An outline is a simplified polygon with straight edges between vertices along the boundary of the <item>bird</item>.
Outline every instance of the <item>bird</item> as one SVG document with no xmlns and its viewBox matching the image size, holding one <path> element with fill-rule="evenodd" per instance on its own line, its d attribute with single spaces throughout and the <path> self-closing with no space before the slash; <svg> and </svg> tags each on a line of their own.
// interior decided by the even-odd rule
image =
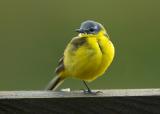
<svg viewBox="0 0 160 114">
<path fill-rule="evenodd" d="M 88 89 L 84 92 L 87 93 L 93 93 L 93 92 L 88 86 L 86 82 L 91 82 L 104 74 L 112 62 L 114 58 L 115 53 L 115 49 L 113 43 L 112 43 L 108 34 L 105 28 L 101 23 L 91 20 L 87 20 L 83 22 L 82 22 L 79 28 L 75 30 L 78 34 L 77 36 L 73 37 L 66 47 L 63 54 L 62 58 L 59 59 L 58 65 L 55 70 L 56 75 L 49 83 L 45 89 L 47 90 L 51 90 L 55 91 L 59 86 L 66 78 L 71 77 L 82 80 L 85 85 Z"/>
</svg>

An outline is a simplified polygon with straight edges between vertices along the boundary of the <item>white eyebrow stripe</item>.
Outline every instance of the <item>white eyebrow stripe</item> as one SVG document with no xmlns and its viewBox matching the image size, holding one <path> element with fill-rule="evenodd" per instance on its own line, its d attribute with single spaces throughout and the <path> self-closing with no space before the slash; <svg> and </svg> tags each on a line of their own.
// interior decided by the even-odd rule
<svg viewBox="0 0 160 114">
<path fill-rule="evenodd" d="M 94 26 L 95 29 L 99 29 L 98 28 L 97 24 L 96 26 Z"/>
</svg>

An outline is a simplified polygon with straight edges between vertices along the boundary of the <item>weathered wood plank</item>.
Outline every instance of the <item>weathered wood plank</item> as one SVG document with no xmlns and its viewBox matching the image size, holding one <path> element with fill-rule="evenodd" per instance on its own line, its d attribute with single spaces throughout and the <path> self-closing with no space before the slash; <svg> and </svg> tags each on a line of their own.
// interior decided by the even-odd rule
<svg viewBox="0 0 160 114">
<path fill-rule="evenodd" d="M 60 91 L 56 92 L 52 91 L 0 91 L 0 99 L 4 99 L 9 98 L 7 99 L 15 98 L 13 99 L 24 98 L 71 98 L 76 97 L 74 98 L 83 97 L 111 97 L 128 96 L 159 96 L 160 94 L 160 89 L 111 89 L 107 90 L 93 90 L 95 91 L 99 91 L 103 92 L 96 95 L 86 94 L 83 93 L 83 91 L 78 91 L 66 92 Z"/>
<path fill-rule="evenodd" d="M 120 90 L 101 90 L 104 92 L 98 95 L 89 95 L 83 94 L 83 91 L 63 92 L 41 91 L 4 91 L 0 92 L 0 114 L 58 114 L 92 114 L 160 114 L 160 89 L 124 89 Z"/>
</svg>

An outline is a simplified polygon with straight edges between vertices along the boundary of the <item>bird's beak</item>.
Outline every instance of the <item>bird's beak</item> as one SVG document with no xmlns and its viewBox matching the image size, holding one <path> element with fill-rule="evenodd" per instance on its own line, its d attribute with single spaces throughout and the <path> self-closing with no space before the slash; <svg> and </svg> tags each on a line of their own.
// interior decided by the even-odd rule
<svg viewBox="0 0 160 114">
<path fill-rule="evenodd" d="M 85 33 L 85 30 L 81 29 L 76 29 L 75 31 L 79 33 Z"/>
</svg>

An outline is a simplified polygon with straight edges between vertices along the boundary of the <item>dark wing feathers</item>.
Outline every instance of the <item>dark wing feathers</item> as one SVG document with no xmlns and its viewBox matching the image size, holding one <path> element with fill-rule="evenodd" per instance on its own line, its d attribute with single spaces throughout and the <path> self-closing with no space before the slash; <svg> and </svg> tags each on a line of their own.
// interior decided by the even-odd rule
<svg viewBox="0 0 160 114">
<path fill-rule="evenodd" d="M 55 70 L 56 73 L 58 74 L 62 71 L 64 70 L 64 65 L 63 61 L 64 59 L 64 55 L 63 57 L 59 59 L 58 64 L 58 65 Z"/>
<path fill-rule="evenodd" d="M 86 43 L 86 38 L 84 37 L 79 38 L 81 37 L 76 37 L 72 39 L 71 43 L 73 47 L 72 48 L 73 51 L 76 51 L 78 48 Z"/>
<path fill-rule="evenodd" d="M 71 50 L 74 51 L 76 51 L 78 48 L 86 43 L 86 38 L 84 37 L 76 37 L 72 39 L 71 44 L 73 46 Z M 64 70 L 65 69 L 64 66 L 64 56 L 61 58 L 60 59 L 58 62 L 58 65 L 56 69 L 55 70 L 56 73 L 58 74 Z"/>
</svg>

